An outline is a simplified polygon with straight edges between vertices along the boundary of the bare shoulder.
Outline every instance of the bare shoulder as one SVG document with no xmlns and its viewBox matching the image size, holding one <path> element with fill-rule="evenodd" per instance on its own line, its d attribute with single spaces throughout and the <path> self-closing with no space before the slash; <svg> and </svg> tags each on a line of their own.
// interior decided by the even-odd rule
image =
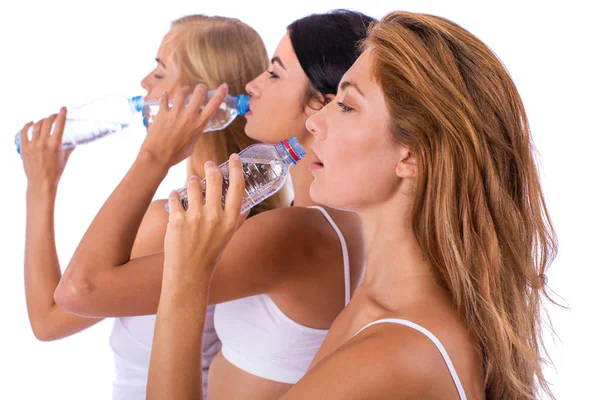
<svg viewBox="0 0 600 400">
<path fill-rule="evenodd" d="M 259 240 L 269 240 L 269 243 L 275 243 L 281 246 L 289 247 L 291 251 L 295 249 L 298 254 L 311 249 L 311 247 L 321 244 L 321 240 L 324 239 L 324 234 L 328 233 L 326 223 L 324 223 L 318 210 L 302 207 L 286 207 L 267 211 L 259 214 L 244 222 L 234 237 L 253 237 Z"/>
<path fill-rule="evenodd" d="M 397 382 L 403 382 L 401 386 L 396 386 L 394 390 L 400 390 L 407 385 L 413 385 L 414 389 L 428 394 L 422 398 L 459 398 L 458 386 L 462 387 L 471 399 L 483 398 L 483 361 L 474 340 L 465 325 L 453 311 L 442 309 L 438 310 L 432 305 L 429 309 L 421 310 L 416 315 L 409 315 L 409 319 L 394 319 L 372 325 L 357 334 L 354 339 L 359 343 L 363 340 L 371 346 L 389 369 L 389 374 L 395 378 Z M 456 383 L 453 374 L 457 377 Z"/>
<path fill-rule="evenodd" d="M 459 398 L 448 396 L 449 391 L 456 392 L 447 368 L 438 351 L 428 338 L 416 330 L 399 325 L 385 324 L 378 324 L 364 330 L 314 366 L 284 397 L 288 400 L 304 398 L 325 399 L 337 398 L 352 399 L 440 399 Z"/>
</svg>

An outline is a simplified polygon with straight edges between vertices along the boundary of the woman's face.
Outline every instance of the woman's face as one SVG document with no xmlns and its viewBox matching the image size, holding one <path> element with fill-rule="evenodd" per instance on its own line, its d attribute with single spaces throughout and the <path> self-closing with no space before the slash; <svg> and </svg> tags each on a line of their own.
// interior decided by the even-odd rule
<svg viewBox="0 0 600 400">
<path fill-rule="evenodd" d="M 280 42 L 270 63 L 269 69 L 247 84 L 246 89 L 251 96 L 250 111 L 246 114 L 247 122 L 245 129 L 248 136 L 264 143 L 276 143 L 292 136 L 297 136 L 300 141 L 309 136 L 305 128 L 305 123 L 308 116 L 305 95 L 309 81 L 300 64 L 291 43 L 290 37 L 287 33 Z"/>
<path fill-rule="evenodd" d="M 160 45 L 157 55 L 155 59 L 157 64 L 154 70 L 153 70 L 141 81 L 141 85 L 147 92 L 144 101 L 155 100 L 159 99 L 163 92 L 167 92 L 171 95 L 175 88 L 177 88 L 179 75 L 178 71 L 172 60 L 172 58 L 167 51 L 165 44 L 169 34 L 167 34 Z"/>
<path fill-rule="evenodd" d="M 306 127 L 315 137 L 311 147 L 319 161 L 308 166 L 315 178 L 310 187 L 310 195 L 315 202 L 336 208 L 357 211 L 392 199 L 400 184 L 400 178 L 397 173 L 397 166 L 405 148 L 393 142 L 390 130 L 390 120 L 381 88 L 375 81 L 370 72 L 371 55 L 368 49 L 343 76 L 335 99 L 307 120 Z"/>
</svg>

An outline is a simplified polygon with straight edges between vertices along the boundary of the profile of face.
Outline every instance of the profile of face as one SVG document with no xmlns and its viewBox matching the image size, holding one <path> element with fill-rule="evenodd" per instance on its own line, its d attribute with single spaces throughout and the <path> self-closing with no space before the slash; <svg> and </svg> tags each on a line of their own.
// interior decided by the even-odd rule
<svg viewBox="0 0 600 400">
<path fill-rule="evenodd" d="M 310 83 L 309 79 L 303 70 L 293 48 L 289 34 L 286 34 L 281 40 L 275 51 L 274 55 L 267 70 L 246 85 L 246 91 L 251 95 L 250 112 L 246 114 L 247 121 L 245 129 L 247 135 L 252 138 L 261 142 L 274 144 L 284 139 L 295 136 L 302 142 L 304 138 L 309 136 L 306 131 L 305 124 L 307 117 L 314 112 L 306 103 L 305 94 Z"/>
<path fill-rule="evenodd" d="M 337 95 L 333 101 L 306 120 L 306 128 L 315 137 L 311 147 L 319 161 L 308 166 L 315 178 L 310 186 L 310 195 L 315 202 L 339 209 L 357 211 L 366 209 L 374 205 L 392 201 L 401 189 L 404 178 L 414 178 L 416 174 L 416 166 L 410 151 L 405 147 L 394 142 L 390 129 L 390 120 L 382 90 L 370 72 L 372 53 L 367 49 L 344 75 L 340 83 Z"/>
<path fill-rule="evenodd" d="M 141 86 L 147 91 L 144 101 L 155 100 L 159 99 L 163 92 L 167 92 L 171 95 L 178 85 L 179 73 L 177 68 L 173 61 L 170 53 L 168 52 L 165 44 L 169 38 L 169 33 L 163 38 L 163 39 L 157 53 L 156 59 L 156 66 L 141 82 Z"/>
</svg>

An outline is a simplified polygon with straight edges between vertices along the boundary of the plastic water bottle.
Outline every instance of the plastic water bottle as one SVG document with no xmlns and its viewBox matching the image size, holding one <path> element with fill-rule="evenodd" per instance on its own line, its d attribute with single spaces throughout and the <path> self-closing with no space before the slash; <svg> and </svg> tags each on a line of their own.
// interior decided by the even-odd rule
<svg viewBox="0 0 600 400">
<path fill-rule="evenodd" d="M 239 153 L 242 163 L 245 186 L 245 194 L 243 198 L 241 214 L 274 194 L 281 189 L 289 173 L 289 167 L 307 155 L 295 136 L 288 140 L 282 140 L 279 145 L 261 144 L 255 144 L 248 147 Z M 221 201 L 224 206 L 229 184 L 229 178 L 228 161 L 218 166 L 223 176 L 222 197 Z M 188 208 L 187 188 L 178 189 L 184 210 Z M 202 196 L 205 201 L 206 183 L 206 178 L 201 182 Z M 169 211 L 168 202 L 164 207 Z"/>
<path fill-rule="evenodd" d="M 62 142 L 63 149 L 71 148 L 77 145 L 88 143 L 111 134 L 119 132 L 128 126 L 132 119 L 132 115 L 142 110 L 144 102 L 142 97 L 138 96 L 130 98 L 114 94 L 108 94 L 93 101 L 68 111 L 67 119 L 65 124 Z M 15 136 L 14 140 L 18 153 L 20 154 L 21 143 L 20 130 Z M 32 138 L 33 126 L 28 130 L 28 138 Z"/>
<path fill-rule="evenodd" d="M 249 111 L 250 97 L 246 95 L 235 96 L 227 95 L 226 96 L 216 112 L 205 128 L 205 132 L 225 129 L 238 115 L 244 115 Z M 153 100 L 144 103 L 142 107 L 143 122 L 146 127 L 151 124 L 158 113 L 160 105 L 160 100 Z M 217 90 L 214 89 L 207 92 L 204 103 L 201 108 L 205 106 Z M 186 101 L 186 106 L 192 96 L 189 95 Z M 168 105 L 173 105 L 171 100 Z"/>
<path fill-rule="evenodd" d="M 155 100 L 144 102 L 142 96 L 128 98 L 124 96 L 109 94 L 69 111 L 65 125 L 62 144 L 64 149 L 91 142 L 111 134 L 117 133 L 128 127 L 137 113 L 142 113 L 144 125 L 147 127 L 153 120 L 158 112 L 160 101 Z M 237 115 L 244 115 L 249 109 L 249 96 L 244 95 L 236 96 L 227 95 L 217 112 L 208 124 L 205 131 L 210 131 L 223 129 L 231 123 Z M 14 141 L 19 155 L 21 146 L 20 131 L 15 136 Z M 207 93 L 204 106 L 216 91 L 212 90 Z M 33 127 L 28 132 L 28 137 L 31 138 Z M 191 94 L 187 100 L 191 99 Z"/>
</svg>

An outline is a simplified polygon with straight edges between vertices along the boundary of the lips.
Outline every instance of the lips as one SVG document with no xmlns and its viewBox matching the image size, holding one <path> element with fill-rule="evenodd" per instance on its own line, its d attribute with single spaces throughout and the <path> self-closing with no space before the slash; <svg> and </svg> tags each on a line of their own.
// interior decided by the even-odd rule
<svg viewBox="0 0 600 400">
<path fill-rule="evenodd" d="M 315 151 L 313 147 L 310 148 L 316 158 L 309 166 L 309 171 L 312 171 L 310 172 L 324 168 L 324 166 L 323 162 L 319 159 L 318 155 Z"/>
</svg>

